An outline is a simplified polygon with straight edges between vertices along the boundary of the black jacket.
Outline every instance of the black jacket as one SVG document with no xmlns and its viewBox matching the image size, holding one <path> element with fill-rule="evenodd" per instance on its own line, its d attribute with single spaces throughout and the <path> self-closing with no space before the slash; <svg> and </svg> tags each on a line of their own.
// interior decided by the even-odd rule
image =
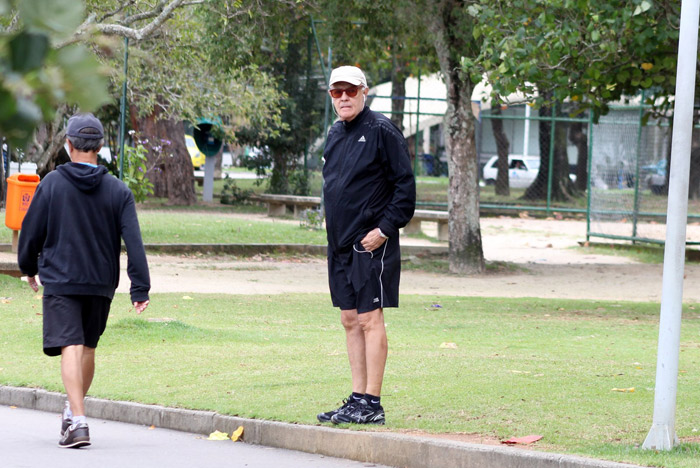
<svg viewBox="0 0 700 468">
<path fill-rule="evenodd" d="M 131 282 L 131 299 L 138 302 L 147 300 L 150 287 L 149 271 L 140 232 L 133 195 L 123 182 L 108 174 L 104 166 L 93 167 L 76 163 L 68 163 L 60 166 L 44 178 L 38 186 L 22 224 L 18 248 L 18 261 L 21 272 L 32 277 L 38 273 L 46 295 L 98 295 L 112 298 L 119 282 L 121 242 L 122 237 L 128 252 L 127 272 Z"/>
<path fill-rule="evenodd" d="M 340 252 L 347 251 L 367 233 L 377 227 L 388 237 L 398 236 L 399 230 L 409 222 L 414 213 L 416 197 L 415 181 L 406 142 L 400 131 L 388 118 L 365 107 L 351 122 L 339 121 L 330 128 L 324 153 L 323 175 L 324 179 L 324 201 L 329 249 Z"/>
</svg>

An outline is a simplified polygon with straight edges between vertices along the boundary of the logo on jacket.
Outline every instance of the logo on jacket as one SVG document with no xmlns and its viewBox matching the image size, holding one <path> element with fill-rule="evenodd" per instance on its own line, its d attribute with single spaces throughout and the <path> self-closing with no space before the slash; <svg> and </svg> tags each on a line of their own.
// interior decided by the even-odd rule
<svg viewBox="0 0 700 468">
<path fill-rule="evenodd" d="M 359 142 L 366 142 L 365 136 L 363 134 L 358 141 Z"/>
</svg>

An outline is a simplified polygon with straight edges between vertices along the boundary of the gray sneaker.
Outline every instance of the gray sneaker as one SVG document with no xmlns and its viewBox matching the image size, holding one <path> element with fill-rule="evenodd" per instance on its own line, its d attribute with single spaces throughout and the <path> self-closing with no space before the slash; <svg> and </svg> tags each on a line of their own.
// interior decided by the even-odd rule
<svg viewBox="0 0 700 468">
<path fill-rule="evenodd" d="M 63 436 L 66 431 L 72 424 L 72 418 L 68 416 L 68 405 L 66 404 L 62 413 L 62 421 L 60 435 Z"/>
<path fill-rule="evenodd" d="M 85 423 L 81 423 L 77 424 L 74 424 L 68 427 L 59 442 L 59 447 L 64 448 L 78 448 L 91 445 L 88 425 Z"/>
</svg>

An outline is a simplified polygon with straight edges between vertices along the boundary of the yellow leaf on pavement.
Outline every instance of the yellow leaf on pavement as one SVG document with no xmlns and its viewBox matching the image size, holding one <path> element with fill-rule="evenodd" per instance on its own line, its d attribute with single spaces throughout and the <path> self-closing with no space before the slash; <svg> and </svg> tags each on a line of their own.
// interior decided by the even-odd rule
<svg viewBox="0 0 700 468">
<path fill-rule="evenodd" d="M 227 440 L 228 438 L 228 433 L 224 433 L 217 430 L 216 431 L 210 434 L 207 440 L 215 440 L 213 441 Z"/>
<path fill-rule="evenodd" d="M 239 426 L 233 433 L 231 437 L 231 440 L 235 442 L 240 440 L 242 437 L 244 430 L 243 426 Z"/>
</svg>

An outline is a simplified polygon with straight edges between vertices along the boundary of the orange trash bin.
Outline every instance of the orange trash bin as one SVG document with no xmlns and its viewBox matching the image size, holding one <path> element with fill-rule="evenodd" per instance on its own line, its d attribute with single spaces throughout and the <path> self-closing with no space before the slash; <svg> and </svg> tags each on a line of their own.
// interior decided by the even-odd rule
<svg viewBox="0 0 700 468">
<path fill-rule="evenodd" d="M 5 223 L 7 227 L 15 231 L 19 231 L 24 218 L 40 180 L 39 176 L 35 174 L 20 174 L 12 174 L 7 180 L 7 191 L 5 207 Z"/>
</svg>

